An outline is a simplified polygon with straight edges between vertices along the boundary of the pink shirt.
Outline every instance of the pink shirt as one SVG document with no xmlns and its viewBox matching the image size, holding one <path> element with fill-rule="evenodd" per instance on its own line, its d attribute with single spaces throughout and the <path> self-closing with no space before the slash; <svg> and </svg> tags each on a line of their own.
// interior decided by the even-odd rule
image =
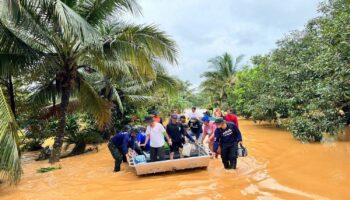
<svg viewBox="0 0 350 200">
<path fill-rule="evenodd" d="M 203 134 L 202 139 L 203 137 L 203 141 L 206 136 L 207 135 L 209 136 L 209 140 L 210 142 L 214 141 L 214 137 L 210 137 L 213 136 L 214 136 L 215 130 L 216 130 L 216 126 L 213 122 L 209 122 L 209 125 L 208 126 L 204 125 Z"/>
</svg>

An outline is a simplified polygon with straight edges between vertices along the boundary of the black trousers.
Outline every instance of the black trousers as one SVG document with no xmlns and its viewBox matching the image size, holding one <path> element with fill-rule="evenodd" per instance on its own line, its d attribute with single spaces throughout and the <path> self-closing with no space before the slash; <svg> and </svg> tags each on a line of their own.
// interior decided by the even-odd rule
<svg viewBox="0 0 350 200">
<path fill-rule="evenodd" d="M 120 149 L 118 149 L 111 141 L 108 143 L 108 147 L 115 161 L 115 165 L 114 170 L 116 172 L 120 171 L 120 166 L 122 162 L 124 157 L 126 156 L 124 155 L 123 155 Z"/>
<path fill-rule="evenodd" d="M 150 154 L 151 162 L 159 161 L 164 160 L 165 155 L 165 151 L 164 147 L 160 147 L 156 148 L 152 147 L 150 149 Z"/>
<path fill-rule="evenodd" d="M 221 149 L 221 156 L 223 164 L 225 169 L 236 169 L 237 161 L 237 157 L 238 143 L 236 142 L 232 144 L 224 144 L 220 145 Z"/>
</svg>

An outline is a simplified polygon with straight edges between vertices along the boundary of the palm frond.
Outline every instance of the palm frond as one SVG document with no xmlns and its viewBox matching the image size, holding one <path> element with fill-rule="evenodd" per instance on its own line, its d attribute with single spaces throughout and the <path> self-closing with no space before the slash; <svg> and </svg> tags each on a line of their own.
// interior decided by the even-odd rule
<svg viewBox="0 0 350 200">
<path fill-rule="evenodd" d="M 112 101 L 116 102 L 120 111 L 123 113 L 124 113 L 124 108 L 123 103 L 119 94 L 117 90 L 113 88 L 113 92 Z"/>
<path fill-rule="evenodd" d="M 142 103 L 156 101 L 157 99 L 156 97 L 152 96 L 136 95 L 125 95 L 124 98 L 128 101 L 132 103 Z"/>
<path fill-rule="evenodd" d="M 82 47 L 91 45 L 92 44 L 98 44 L 100 38 L 98 33 L 95 28 L 90 25 L 87 21 L 61 0 L 20 0 L 16 1 L 10 0 L 4 0 L 8 2 L 9 11 L 18 22 L 25 21 L 27 22 L 24 24 L 19 24 L 27 30 L 30 30 L 30 24 L 34 24 L 40 25 L 40 29 L 47 30 L 45 34 L 51 33 L 51 45 L 55 46 L 57 51 L 62 50 L 63 46 L 57 46 L 57 44 L 62 42 L 62 38 L 65 43 L 64 45 L 78 46 Z M 98 46 L 94 47 L 98 49 Z"/>
<path fill-rule="evenodd" d="M 0 119 L 1 117 L 0 126 L 0 179 L 5 179 L 12 183 L 17 183 L 20 179 L 22 172 L 20 162 L 20 155 L 18 145 L 18 137 L 17 133 L 18 129 L 15 119 L 7 104 L 6 99 L 0 87 Z"/>
<path fill-rule="evenodd" d="M 84 1 L 80 1 L 80 2 L 76 8 L 79 14 L 86 19 L 89 23 L 93 25 L 97 25 L 102 22 L 112 15 L 115 14 L 123 12 L 129 12 L 133 14 L 137 14 L 141 13 L 141 9 L 137 2 L 134 0 L 86 0 Z"/>
<path fill-rule="evenodd" d="M 97 124 L 102 128 L 109 124 L 111 120 L 111 110 L 112 104 L 98 95 L 94 88 L 86 81 L 81 77 L 80 80 L 80 86 L 78 94 L 78 98 L 80 102 L 81 109 L 93 115 L 96 120 Z"/>
<path fill-rule="evenodd" d="M 58 94 L 57 93 L 57 89 L 54 83 L 54 80 L 52 80 L 46 84 L 39 87 L 29 96 L 28 100 L 31 105 L 38 107 L 44 106 L 48 104 L 54 97 L 55 99 Z"/>
</svg>

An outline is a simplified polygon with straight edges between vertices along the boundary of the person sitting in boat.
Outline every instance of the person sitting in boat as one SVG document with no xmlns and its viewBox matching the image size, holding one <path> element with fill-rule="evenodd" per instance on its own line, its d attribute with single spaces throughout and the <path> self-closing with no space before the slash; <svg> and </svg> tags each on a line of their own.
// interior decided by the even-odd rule
<svg viewBox="0 0 350 200">
<path fill-rule="evenodd" d="M 139 146 L 140 146 L 143 151 L 149 152 L 150 150 L 150 139 L 148 142 L 145 146 L 141 146 L 141 144 L 144 144 L 146 140 L 146 136 L 145 129 L 144 127 L 139 127 L 138 130 L 138 132 L 136 136 L 136 141 L 138 145 Z"/>
<path fill-rule="evenodd" d="M 217 127 L 215 131 L 215 138 L 213 150 L 215 152 L 217 152 L 219 145 L 221 149 L 221 156 L 223 164 L 225 169 L 236 169 L 237 163 L 237 156 L 238 145 L 242 143 L 242 138 L 241 133 L 237 126 L 233 123 L 231 122 L 227 122 L 221 118 L 219 118 L 215 120 L 216 127 Z"/>
<path fill-rule="evenodd" d="M 166 131 L 170 137 L 172 141 L 172 145 L 170 147 L 170 159 L 171 161 L 174 157 L 175 152 L 179 152 L 181 158 L 183 158 L 182 153 L 183 145 L 185 142 L 185 137 L 187 137 L 190 141 L 195 142 L 195 141 L 186 131 L 182 124 L 178 122 L 177 121 L 178 118 L 177 115 L 171 115 L 171 120 L 166 127 Z"/>
<path fill-rule="evenodd" d="M 159 122 L 154 121 L 153 117 L 149 116 L 146 116 L 144 120 L 145 123 L 147 123 L 146 134 L 146 138 L 145 143 L 142 144 L 142 146 L 146 146 L 146 145 L 150 139 L 150 154 L 151 162 L 164 160 L 165 153 L 164 144 L 165 146 L 165 141 L 164 136 L 165 136 L 170 146 L 172 145 L 172 141 L 166 131 L 162 124 L 158 123 Z"/>
<path fill-rule="evenodd" d="M 109 140 L 108 147 L 115 161 L 114 173 L 115 172 L 119 172 L 120 170 L 120 166 L 123 160 L 128 161 L 126 159 L 128 155 L 128 150 L 129 148 L 134 149 L 135 145 L 135 140 L 136 132 L 135 130 L 131 130 L 131 127 L 127 125 L 127 126 L 124 127 L 123 131 L 116 134 Z"/>
<path fill-rule="evenodd" d="M 192 135 L 194 135 L 196 139 L 195 138 L 197 144 L 198 140 L 199 141 L 202 131 L 202 125 L 199 121 L 198 118 L 194 117 L 192 117 L 189 122 L 188 125 L 192 133 Z"/>
<path fill-rule="evenodd" d="M 215 152 L 213 151 L 214 141 L 214 134 L 216 129 L 216 125 L 212 122 L 210 122 L 210 118 L 207 116 L 206 116 L 202 118 L 202 119 L 204 126 L 203 131 L 202 138 L 201 142 L 204 143 L 205 137 L 208 136 L 207 142 L 210 150 L 212 151 L 210 152 Z"/>
</svg>

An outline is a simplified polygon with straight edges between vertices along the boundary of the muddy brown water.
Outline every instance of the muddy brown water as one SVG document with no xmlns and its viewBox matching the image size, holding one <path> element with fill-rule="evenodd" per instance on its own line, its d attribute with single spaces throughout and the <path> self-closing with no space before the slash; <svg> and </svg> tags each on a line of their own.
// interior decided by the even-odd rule
<svg viewBox="0 0 350 200">
<path fill-rule="evenodd" d="M 28 159 L 23 163 L 24 175 L 19 185 L 15 187 L 2 186 L 0 190 L 0 200 L 32 200 L 119 199 L 204 199 L 257 199 L 261 200 L 290 199 L 338 199 L 342 200 L 350 199 L 350 142 L 330 142 L 322 144 L 302 144 L 294 140 L 289 133 L 266 124 L 258 125 L 250 121 L 241 120 L 240 127 L 244 136 L 244 142 L 249 150 L 249 157 L 239 159 L 237 171 L 224 171 L 220 160 L 211 160 L 210 164 L 208 169 L 163 174 L 152 176 L 137 177 L 133 169 L 124 164 L 120 173 L 112 173 L 113 161 L 105 144 L 101 146 L 99 153 L 91 152 L 84 155 L 62 159 L 60 163 L 62 169 L 44 174 L 36 173 L 37 168 L 48 166 L 47 161 L 33 162 Z"/>
</svg>

